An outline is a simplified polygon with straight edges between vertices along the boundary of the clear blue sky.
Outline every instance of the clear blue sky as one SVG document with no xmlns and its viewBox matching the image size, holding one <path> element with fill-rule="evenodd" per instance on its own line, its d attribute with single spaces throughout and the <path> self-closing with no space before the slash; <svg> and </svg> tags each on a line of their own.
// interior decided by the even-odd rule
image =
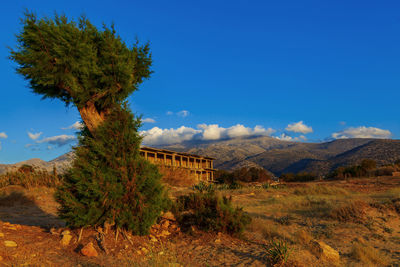
<svg viewBox="0 0 400 267">
<path fill-rule="evenodd" d="M 154 61 L 152 78 L 144 83 L 129 99 L 134 112 L 154 121 L 145 123 L 142 130 L 147 131 L 148 143 L 172 142 L 194 138 L 213 139 L 261 133 L 281 138 L 314 141 L 320 141 L 332 138 L 361 137 L 400 138 L 400 89 L 400 1 L 156 1 L 38 1 L 20 0 L 2 2 L 0 21 L 2 28 L 0 38 L 0 78 L 2 82 L 0 92 L 0 163 L 10 163 L 36 157 L 49 160 L 69 151 L 74 142 L 68 142 L 75 129 L 62 130 L 80 120 L 79 113 L 73 108 L 67 108 L 58 100 L 44 100 L 30 92 L 26 82 L 15 73 L 15 65 L 8 59 L 9 51 L 6 46 L 15 46 L 15 35 L 21 28 L 19 21 L 26 7 L 40 16 L 53 16 L 54 12 L 64 13 L 73 19 L 84 13 L 95 25 L 115 23 L 117 31 L 127 43 L 132 43 L 136 36 L 142 41 L 150 41 Z M 41 135 L 28 137 L 28 132 Z"/>
</svg>

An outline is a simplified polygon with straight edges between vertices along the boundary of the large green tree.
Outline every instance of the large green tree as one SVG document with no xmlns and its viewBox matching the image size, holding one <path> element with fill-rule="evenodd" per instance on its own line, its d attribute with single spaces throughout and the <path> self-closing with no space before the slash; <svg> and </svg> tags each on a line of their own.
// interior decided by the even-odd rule
<svg viewBox="0 0 400 267">
<path fill-rule="evenodd" d="M 83 120 L 91 133 L 95 132 L 96 128 L 105 120 L 111 109 L 116 104 L 121 104 L 133 91 L 137 90 L 139 85 L 144 79 L 149 78 L 152 72 L 150 68 L 152 62 L 148 44 L 140 45 L 138 41 L 129 48 L 116 33 L 113 26 L 109 27 L 103 26 L 102 30 L 98 29 L 84 17 L 80 18 L 78 22 L 68 20 L 66 16 L 55 15 L 54 19 L 48 18 L 38 18 L 33 14 L 27 12 L 22 20 L 23 29 L 17 36 L 18 46 L 11 51 L 11 58 L 18 64 L 17 72 L 23 75 L 29 82 L 33 92 L 41 95 L 45 98 L 58 98 L 66 103 L 75 105 L 79 111 Z"/>
</svg>

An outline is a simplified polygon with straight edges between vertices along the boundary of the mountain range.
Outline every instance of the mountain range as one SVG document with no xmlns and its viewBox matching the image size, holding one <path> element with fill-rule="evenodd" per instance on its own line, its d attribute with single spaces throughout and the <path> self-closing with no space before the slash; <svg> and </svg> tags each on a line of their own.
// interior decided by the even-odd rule
<svg viewBox="0 0 400 267">
<path fill-rule="evenodd" d="M 320 143 L 313 143 L 285 141 L 270 137 L 262 136 L 263 137 L 241 138 L 223 140 L 209 141 L 193 140 L 171 145 L 161 145 L 156 147 L 207 156 L 215 158 L 214 167 L 218 169 L 231 170 L 242 167 L 256 167 L 263 168 L 278 176 L 283 173 L 305 171 L 314 173 L 318 175 L 325 175 L 339 166 L 344 166 L 356 164 L 366 158 L 375 160 L 378 165 L 390 164 L 399 159 L 400 159 L 400 140 L 384 139 L 341 139 Z M 13 164 L 0 164 L 0 174 L 26 164 L 36 166 L 51 171 L 54 165 L 60 173 L 70 166 L 74 156 L 72 151 L 53 160 L 47 162 L 40 159 L 33 159 Z"/>
</svg>

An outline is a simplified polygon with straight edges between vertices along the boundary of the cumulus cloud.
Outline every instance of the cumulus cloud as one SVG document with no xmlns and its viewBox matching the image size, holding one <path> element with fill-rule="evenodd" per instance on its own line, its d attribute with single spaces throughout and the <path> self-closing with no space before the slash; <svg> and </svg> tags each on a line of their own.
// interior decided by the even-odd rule
<svg viewBox="0 0 400 267">
<path fill-rule="evenodd" d="M 153 145 L 168 144 L 179 143 L 183 141 L 191 140 L 194 136 L 202 131 L 188 127 L 182 126 L 176 129 L 171 128 L 169 129 L 162 129 L 158 127 L 154 127 L 149 130 L 140 132 L 144 136 L 144 140 L 143 140 L 145 144 Z"/>
<path fill-rule="evenodd" d="M 190 114 L 189 111 L 185 110 L 184 110 L 177 112 L 177 115 L 182 117 L 186 117 Z"/>
<path fill-rule="evenodd" d="M 312 127 L 310 127 L 304 124 L 303 121 L 298 121 L 300 122 L 289 124 L 285 129 L 285 130 L 297 133 L 304 133 L 302 134 L 312 133 L 313 131 Z"/>
<path fill-rule="evenodd" d="M 155 123 L 156 121 L 154 119 L 150 118 L 144 118 L 142 121 L 142 122 L 147 123 Z"/>
<path fill-rule="evenodd" d="M 4 138 L 4 139 L 8 138 L 7 134 L 4 132 L 0 132 L 0 138 Z"/>
<path fill-rule="evenodd" d="M 76 141 L 76 137 L 72 135 L 57 135 L 59 136 L 48 137 L 38 141 L 35 142 L 39 144 L 43 143 L 47 143 L 51 145 L 55 145 L 58 147 L 60 147 L 71 143 L 75 141 Z"/>
<path fill-rule="evenodd" d="M 84 129 L 82 128 L 84 127 L 83 123 L 82 123 L 78 121 L 75 122 L 75 123 L 67 127 L 63 128 L 60 129 L 65 130 L 73 129 L 78 130 Z"/>
<path fill-rule="evenodd" d="M 285 133 L 280 134 L 282 135 L 276 136 L 275 137 L 275 138 L 283 141 L 305 141 L 308 139 L 303 135 L 301 135 L 297 137 L 293 137 Z"/>
<path fill-rule="evenodd" d="M 40 136 L 42 133 L 42 132 L 35 133 L 27 132 L 28 135 L 30 139 L 35 140 L 37 140 Z"/>
<path fill-rule="evenodd" d="M 217 124 L 213 124 L 209 125 L 205 124 L 199 124 L 196 129 L 188 127 L 182 126 L 176 129 L 163 129 L 156 127 L 146 131 L 142 131 L 141 133 L 144 137 L 144 143 L 150 145 L 172 144 L 190 140 L 216 140 L 242 137 L 257 136 L 269 136 L 276 131 L 270 128 L 266 129 L 263 127 L 258 125 L 253 128 L 248 127 L 238 124 L 228 128 L 221 127 Z"/>
<path fill-rule="evenodd" d="M 332 138 L 337 139 L 358 138 L 376 138 L 385 139 L 389 138 L 392 134 L 389 130 L 379 129 L 381 128 L 369 127 L 361 126 L 359 127 L 351 127 L 346 129 L 342 131 L 336 132 L 332 134 Z"/>
</svg>

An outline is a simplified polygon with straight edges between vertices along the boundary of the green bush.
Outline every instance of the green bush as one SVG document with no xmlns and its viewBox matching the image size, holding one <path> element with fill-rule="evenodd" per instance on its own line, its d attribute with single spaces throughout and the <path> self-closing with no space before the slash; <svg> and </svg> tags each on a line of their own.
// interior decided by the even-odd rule
<svg viewBox="0 0 400 267">
<path fill-rule="evenodd" d="M 273 240 L 270 245 L 270 248 L 267 249 L 266 253 L 272 265 L 276 266 L 277 265 L 282 265 L 286 263 L 288 259 L 290 252 L 286 242 L 284 241 L 277 241 Z"/>
<path fill-rule="evenodd" d="M 282 181 L 287 182 L 307 182 L 316 180 L 318 177 L 314 174 L 305 172 L 301 172 L 296 174 L 290 173 L 286 173 L 281 175 L 280 178 Z"/>
<path fill-rule="evenodd" d="M 250 216 L 245 213 L 241 208 L 233 206 L 231 198 L 223 197 L 216 194 L 214 190 L 211 192 L 200 193 L 198 192 L 178 197 L 176 204 L 174 208 L 174 212 L 178 222 L 180 223 L 183 229 L 187 229 L 192 226 L 195 226 L 203 230 L 219 232 L 223 232 L 234 235 L 242 232 L 251 221 Z"/>
<path fill-rule="evenodd" d="M 56 198 L 60 204 L 59 216 L 66 221 L 69 227 L 78 227 L 102 225 L 107 222 L 119 228 L 125 228 L 136 234 L 146 234 L 169 202 L 161 182 L 161 176 L 156 166 L 143 159 L 139 153 L 141 138 L 137 131 L 140 125 L 140 120 L 135 118 L 124 104 L 123 107 L 115 107 L 106 121 L 97 128 L 94 137 L 86 128 L 82 131 L 79 140 L 79 146 L 75 148 L 76 158 L 72 168 L 66 176 L 63 184 L 57 189 Z"/>
</svg>

